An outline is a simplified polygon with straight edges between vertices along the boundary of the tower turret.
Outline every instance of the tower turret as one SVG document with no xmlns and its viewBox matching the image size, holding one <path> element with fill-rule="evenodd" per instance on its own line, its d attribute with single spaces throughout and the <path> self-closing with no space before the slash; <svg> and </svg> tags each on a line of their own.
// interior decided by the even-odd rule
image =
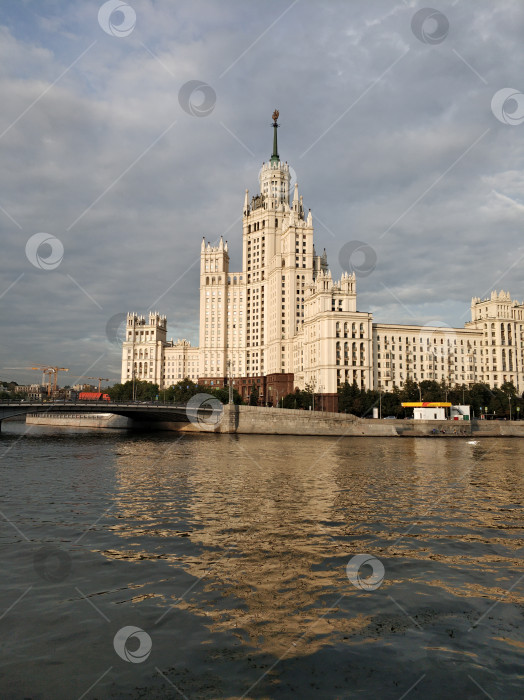
<svg viewBox="0 0 524 700">
<path fill-rule="evenodd" d="M 279 112 L 276 109 L 273 114 L 273 151 L 270 160 L 262 165 L 259 175 L 261 202 L 265 209 L 279 211 L 280 205 L 285 204 L 289 206 L 290 202 L 290 193 L 289 188 L 291 179 L 289 165 L 280 161 L 278 152 L 277 133 Z M 252 211 L 259 202 L 256 197 L 251 209 Z"/>
</svg>

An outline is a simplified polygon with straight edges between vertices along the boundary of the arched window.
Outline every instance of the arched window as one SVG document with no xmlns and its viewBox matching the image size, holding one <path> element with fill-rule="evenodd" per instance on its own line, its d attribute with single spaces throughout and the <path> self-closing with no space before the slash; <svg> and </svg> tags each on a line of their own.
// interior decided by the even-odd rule
<svg viewBox="0 0 524 700">
<path fill-rule="evenodd" d="M 344 337 L 347 338 L 348 336 L 348 324 L 346 321 L 344 324 Z"/>
<path fill-rule="evenodd" d="M 336 324 L 336 336 L 337 338 L 340 337 L 340 322 L 337 321 Z"/>
<path fill-rule="evenodd" d="M 346 341 L 344 344 L 344 365 L 348 365 L 349 363 L 349 355 L 348 344 Z"/>
<path fill-rule="evenodd" d="M 356 324 L 354 323 L 352 323 L 352 337 L 355 338 L 356 336 Z"/>
</svg>

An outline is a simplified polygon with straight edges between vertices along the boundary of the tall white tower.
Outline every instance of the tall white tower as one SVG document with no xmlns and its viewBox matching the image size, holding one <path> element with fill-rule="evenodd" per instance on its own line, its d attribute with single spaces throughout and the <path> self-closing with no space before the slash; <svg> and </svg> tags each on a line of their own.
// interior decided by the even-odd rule
<svg viewBox="0 0 524 700">
<path fill-rule="evenodd" d="M 273 148 L 270 160 L 262 165 L 259 176 L 260 194 L 253 197 L 250 203 L 246 192 L 243 216 L 243 268 L 246 274 L 247 294 L 247 309 L 246 362 L 251 376 L 293 372 L 293 338 L 302 326 L 304 314 L 304 295 L 307 285 L 313 281 L 314 273 L 313 229 L 311 212 L 306 216 L 297 183 L 290 192 L 291 175 L 288 163 L 282 162 L 279 155 L 277 134 L 279 113 L 276 109 L 273 115 Z"/>
<path fill-rule="evenodd" d="M 212 246 L 203 239 L 201 246 L 200 292 L 200 374 L 204 377 L 225 377 L 227 373 L 227 359 L 226 355 L 227 339 L 228 286 L 229 266 L 228 244 L 221 237 L 218 246 Z"/>
</svg>

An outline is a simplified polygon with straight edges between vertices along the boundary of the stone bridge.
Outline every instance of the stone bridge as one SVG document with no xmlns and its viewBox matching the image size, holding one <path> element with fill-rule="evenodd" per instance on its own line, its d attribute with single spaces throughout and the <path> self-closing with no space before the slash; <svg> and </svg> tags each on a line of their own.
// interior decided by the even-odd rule
<svg viewBox="0 0 524 700">
<path fill-rule="evenodd" d="M 182 404 L 178 405 L 158 402 L 120 402 L 98 401 L 52 401 L 44 402 L 27 400 L 23 401 L 9 400 L 0 402 L 0 427 L 3 420 L 14 417 L 37 413 L 54 414 L 78 414 L 109 413 L 126 417 L 132 419 L 136 424 L 149 423 L 158 423 L 191 424 L 217 413 L 217 409 L 214 405 L 209 407 L 205 405 L 193 407 Z"/>
</svg>

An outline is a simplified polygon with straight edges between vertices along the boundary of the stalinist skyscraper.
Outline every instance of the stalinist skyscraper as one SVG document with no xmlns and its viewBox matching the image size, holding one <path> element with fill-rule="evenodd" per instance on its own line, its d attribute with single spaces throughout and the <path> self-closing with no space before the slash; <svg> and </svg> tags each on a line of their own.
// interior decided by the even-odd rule
<svg viewBox="0 0 524 700">
<path fill-rule="evenodd" d="M 320 365 L 327 333 L 335 339 L 336 324 L 322 323 L 318 317 L 318 310 L 331 312 L 335 302 L 339 321 L 358 322 L 360 343 L 355 353 L 361 361 L 358 373 L 349 377 L 368 387 L 370 380 L 370 314 L 356 314 L 354 276 L 345 276 L 340 285 L 333 285 L 328 269 L 326 254 L 317 255 L 314 246 L 313 218 L 310 210 L 306 214 L 297 183 L 292 184 L 289 164 L 280 159 L 278 148 L 278 110 L 273 115 L 273 148 L 269 161 L 263 163 L 259 176 L 259 192 L 250 199 L 248 189 L 243 200 L 242 272 L 230 272 L 229 267 L 228 244 L 221 241 L 215 248 L 203 241 L 201 250 L 200 379 L 209 384 L 227 376 L 229 359 L 231 375 L 246 386 L 253 384 L 247 378 L 267 378 L 267 395 L 292 391 L 295 385 L 311 384 L 327 393 L 336 393 L 336 357 L 333 351 L 331 376 L 312 372 L 309 366 Z M 262 390 L 265 382 L 257 382 Z M 360 335 L 361 322 L 365 328 Z"/>
<path fill-rule="evenodd" d="M 392 389 L 410 379 L 418 382 L 428 379 L 456 384 L 488 383 L 494 387 L 510 380 L 522 391 L 524 356 L 523 305 L 511 299 L 507 292 L 493 293 L 490 301 L 473 298 L 471 322 L 460 328 L 372 323 L 372 313 L 356 311 L 356 280 L 353 271 L 345 271 L 339 281 L 333 281 L 325 251 L 319 256 L 315 250 L 312 212 L 305 209 L 297 181 L 292 184 L 290 166 L 280 158 L 278 144 L 279 112 L 275 110 L 272 123 L 273 137 L 271 158 L 262 164 L 259 174 L 259 192 L 252 196 L 245 190 L 242 221 L 242 270 L 237 272 L 230 271 L 228 241 L 201 242 L 199 347 L 193 347 L 185 340 L 166 340 L 166 317 L 154 312 L 148 318 L 128 313 L 122 361 L 122 382 L 134 377 L 157 383 L 161 388 L 173 385 L 186 377 L 210 386 L 223 386 L 230 379 L 245 398 L 254 384 L 265 402 L 273 403 L 297 387 L 323 394 L 326 407 L 336 407 L 337 389 L 346 382 L 365 388 Z"/>
</svg>

